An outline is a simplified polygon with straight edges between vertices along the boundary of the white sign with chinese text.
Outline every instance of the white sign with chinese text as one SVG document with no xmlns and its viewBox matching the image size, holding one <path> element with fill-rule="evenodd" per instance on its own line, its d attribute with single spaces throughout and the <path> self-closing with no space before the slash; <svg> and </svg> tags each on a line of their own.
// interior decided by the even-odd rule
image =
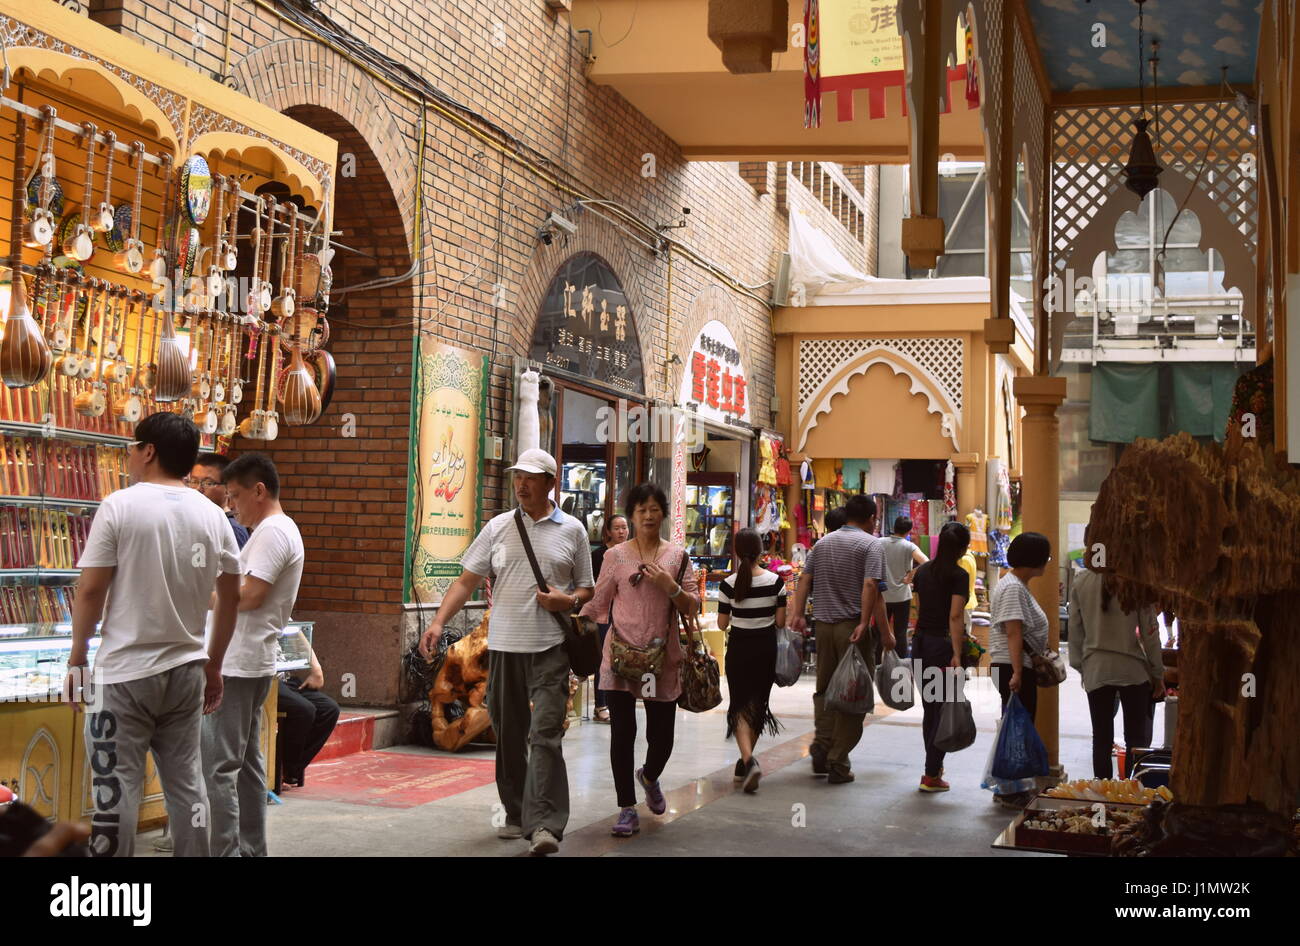
<svg viewBox="0 0 1300 946">
<path fill-rule="evenodd" d="M 714 320 L 706 323 L 696 338 L 690 352 L 686 355 L 678 403 L 708 420 L 738 426 L 748 426 L 749 416 L 748 380 L 736 341 L 724 323 Z"/>
</svg>

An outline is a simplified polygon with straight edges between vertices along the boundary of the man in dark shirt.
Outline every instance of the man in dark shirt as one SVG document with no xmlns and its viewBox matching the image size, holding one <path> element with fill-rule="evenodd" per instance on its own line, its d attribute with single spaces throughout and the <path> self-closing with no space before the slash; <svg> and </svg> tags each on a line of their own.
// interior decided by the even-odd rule
<svg viewBox="0 0 1300 946">
<path fill-rule="evenodd" d="M 251 536 L 249 530 L 236 521 L 234 514 L 227 509 L 227 491 L 221 480 L 221 474 L 231 461 L 230 457 L 213 453 L 200 453 L 190 474 L 185 480 L 186 485 L 198 490 L 215 504 L 223 509 L 234 533 L 238 545 L 241 550 Z"/>
</svg>

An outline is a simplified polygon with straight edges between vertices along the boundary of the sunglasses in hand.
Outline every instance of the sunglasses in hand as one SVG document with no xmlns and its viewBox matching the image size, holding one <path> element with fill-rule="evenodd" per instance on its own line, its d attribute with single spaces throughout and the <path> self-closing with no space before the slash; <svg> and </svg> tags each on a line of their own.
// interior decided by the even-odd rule
<svg viewBox="0 0 1300 946">
<path fill-rule="evenodd" d="M 637 587 L 644 577 L 648 567 L 646 563 L 642 563 L 638 565 L 638 571 L 628 580 L 631 587 Z"/>
</svg>

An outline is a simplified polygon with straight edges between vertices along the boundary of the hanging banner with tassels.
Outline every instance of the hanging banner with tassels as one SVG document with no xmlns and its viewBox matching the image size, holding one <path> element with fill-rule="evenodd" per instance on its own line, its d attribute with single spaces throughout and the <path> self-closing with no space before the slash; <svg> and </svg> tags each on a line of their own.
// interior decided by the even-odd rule
<svg viewBox="0 0 1300 946">
<path fill-rule="evenodd" d="M 805 43 L 804 63 L 805 85 L 805 101 L 804 128 L 821 127 L 821 77 L 820 58 L 821 50 L 818 0 L 804 0 L 804 21 Z"/>
</svg>

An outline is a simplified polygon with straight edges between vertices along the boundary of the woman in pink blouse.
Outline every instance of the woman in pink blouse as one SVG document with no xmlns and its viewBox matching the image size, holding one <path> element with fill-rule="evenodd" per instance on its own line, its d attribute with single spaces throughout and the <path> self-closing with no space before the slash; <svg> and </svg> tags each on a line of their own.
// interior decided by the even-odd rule
<svg viewBox="0 0 1300 946">
<path fill-rule="evenodd" d="M 679 612 L 693 614 L 700 608 L 695 584 L 693 569 L 684 549 L 660 538 L 660 530 L 669 505 L 663 490 L 647 482 L 632 489 L 625 506 L 634 538 L 607 550 L 593 597 L 581 611 L 584 616 L 612 625 L 605 641 L 598 686 L 605 691 L 611 718 L 611 763 L 621 813 L 611 833 L 625 838 L 639 831 L 634 782 L 634 747 L 637 730 L 636 700 L 639 695 L 645 703 L 648 750 L 644 766 L 635 772 L 635 779 L 645 791 L 647 807 L 658 816 L 666 811 L 666 801 L 658 781 L 669 759 L 673 747 L 676 701 L 680 693 L 680 668 L 685 656 L 679 640 Z M 664 648 L 663 669 L 658 675 L 637 683 L 616 674 L 611 663 L 615 636 L 637 648 Z"/>
</svg>

